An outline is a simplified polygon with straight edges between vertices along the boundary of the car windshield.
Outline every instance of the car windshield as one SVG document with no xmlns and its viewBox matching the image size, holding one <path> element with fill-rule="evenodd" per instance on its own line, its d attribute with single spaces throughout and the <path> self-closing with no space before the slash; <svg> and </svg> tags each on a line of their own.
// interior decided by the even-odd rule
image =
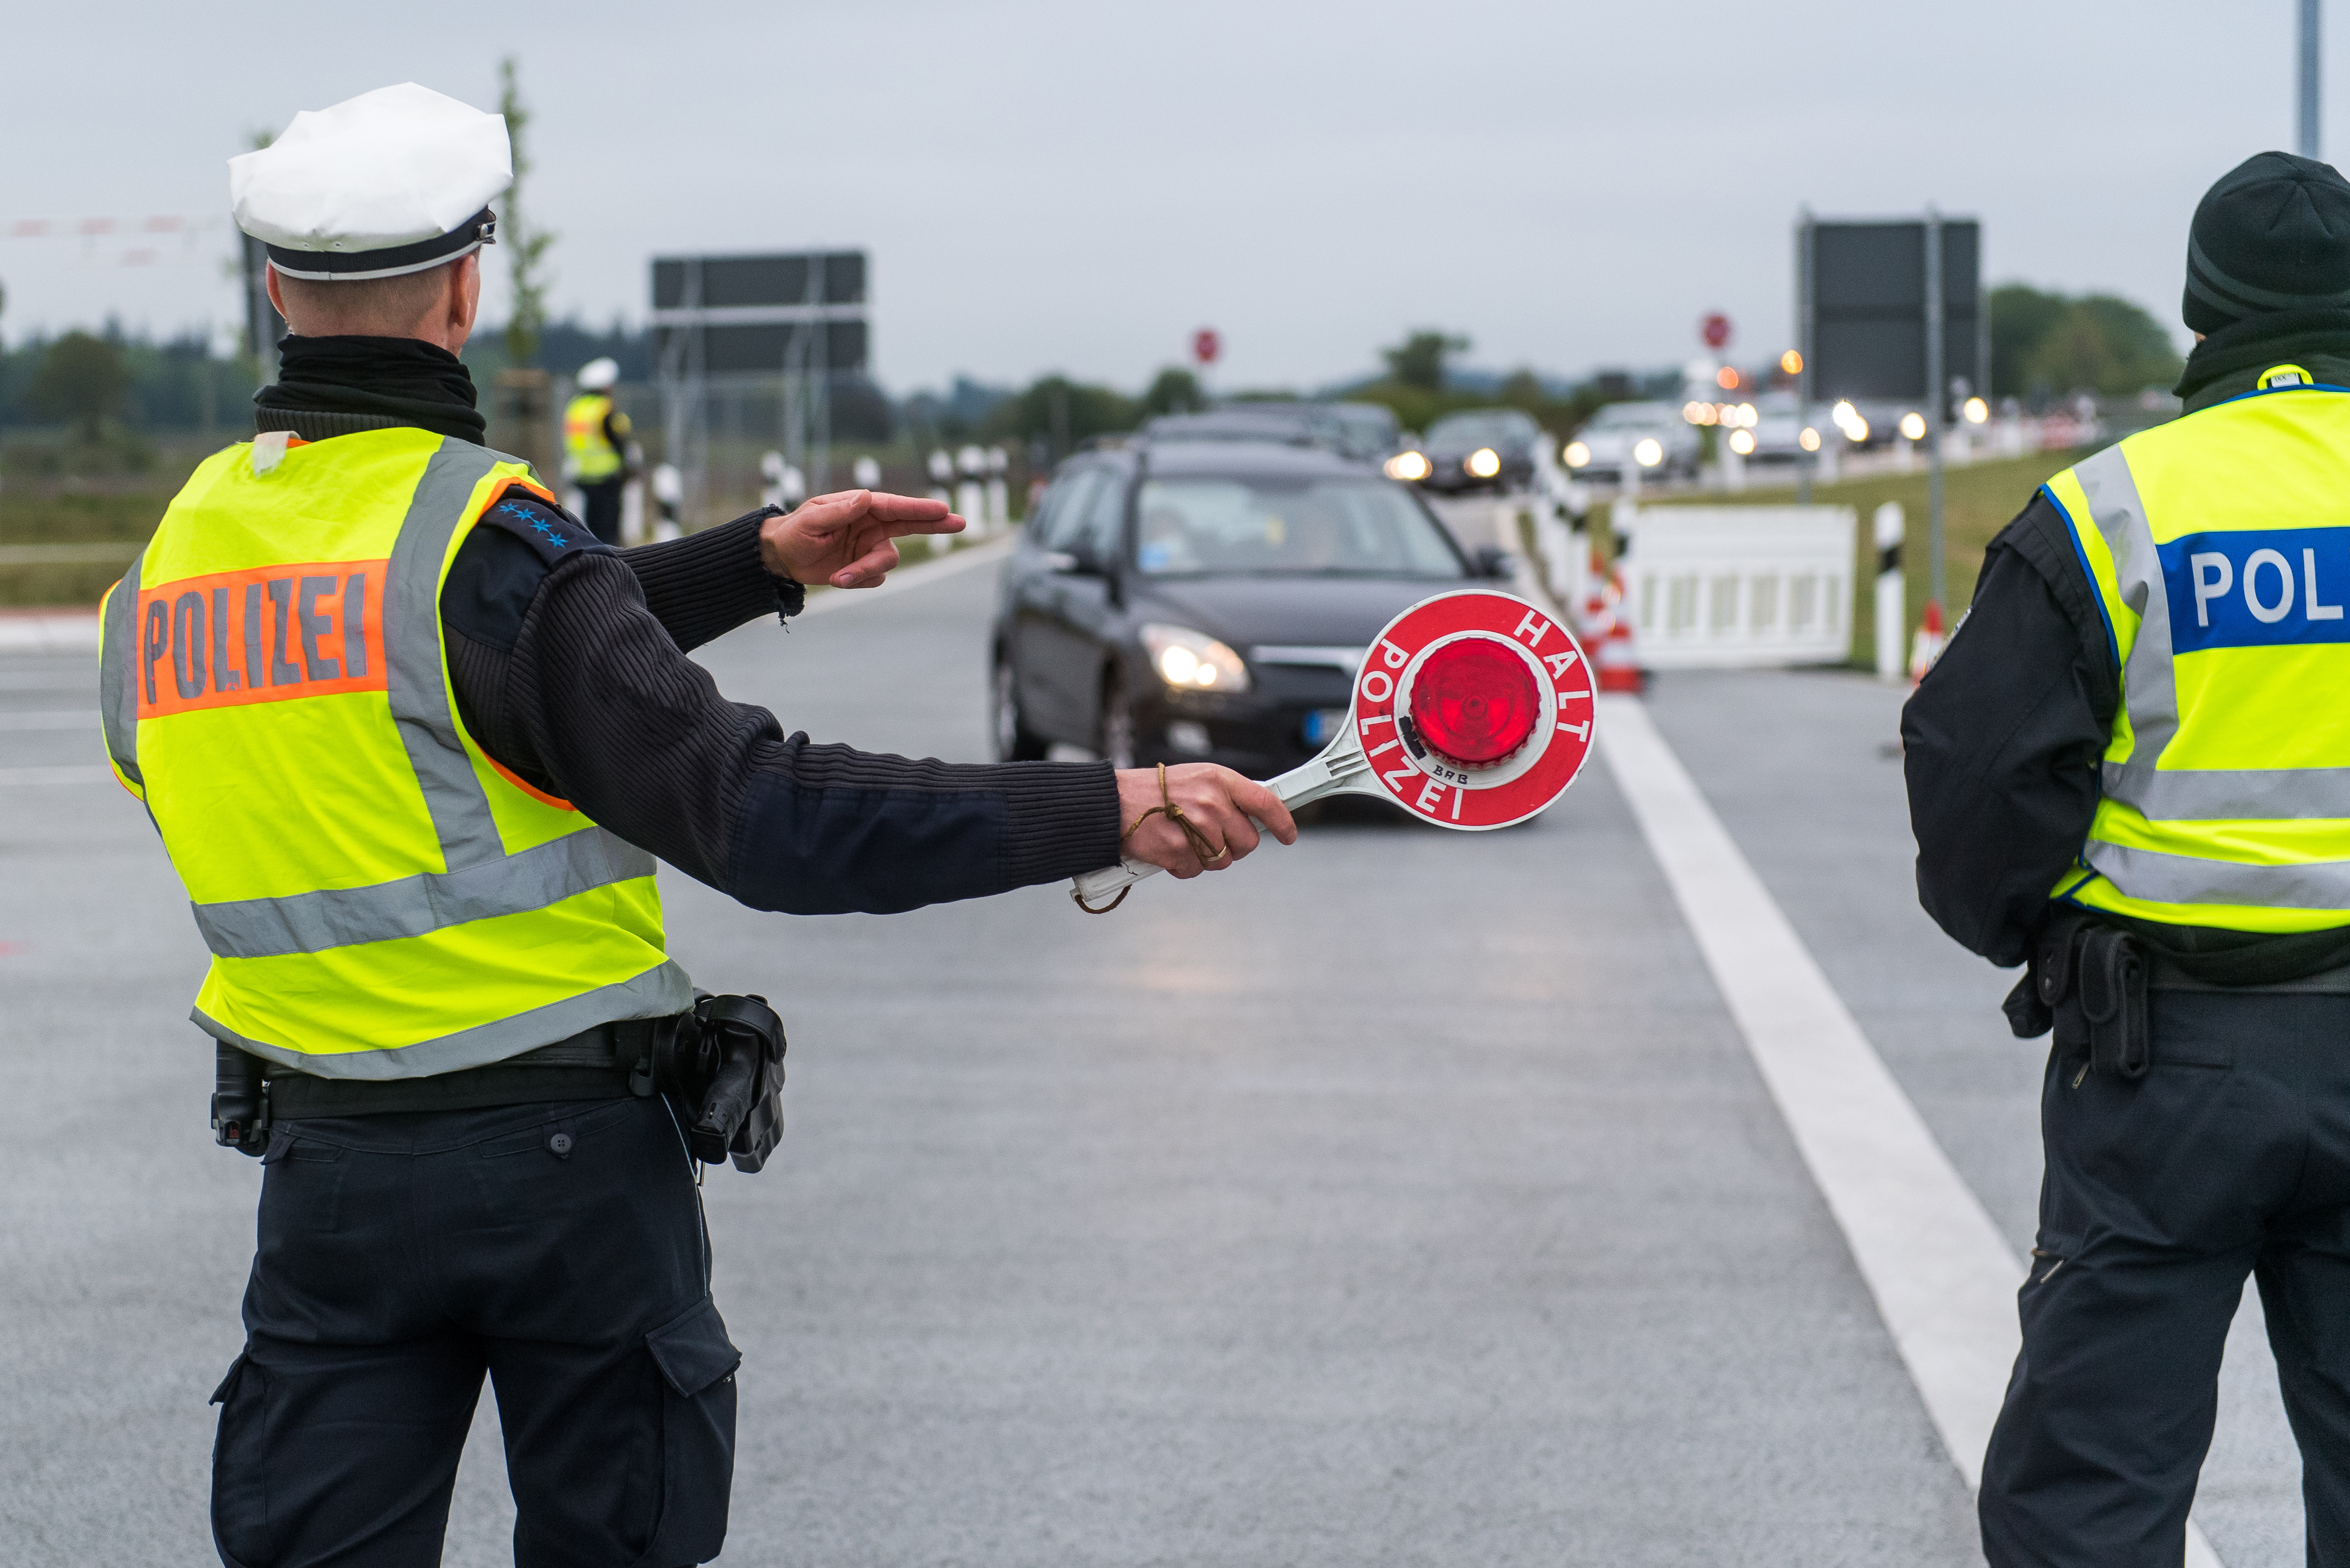
<svg viewBox="0 0 2350 1568">
<path fill-rule="evenodd" d="M 1524 433 L 1523 426 L 1507 416 L 1488 414 L 1450 416 L 1437 421 L 1427 432 L 1430 445 L 1448 445 L 1471 443 L 1490 444 L 1521 438 Z"/>
<path fill-rule="evenodd" d="M 1667 425 L 1674 415 L 1661 405 L 1624 403 L 1603 406 L 1593 417 L 1588 427 L 1595 430 L 1651 428 Z"/>
<path fill-rule="evenodd" d="M 1137 566 L 1152 576 L 1235 575 L 1354 575 L 1457 577 L 1465 576 L 1461 559 L 1411 496 L 1388 483 L 1374 479 L 1333 479 L 1298 482 L 1205 478 L 1150 479 L 1138 495 Z"/>
</svg>

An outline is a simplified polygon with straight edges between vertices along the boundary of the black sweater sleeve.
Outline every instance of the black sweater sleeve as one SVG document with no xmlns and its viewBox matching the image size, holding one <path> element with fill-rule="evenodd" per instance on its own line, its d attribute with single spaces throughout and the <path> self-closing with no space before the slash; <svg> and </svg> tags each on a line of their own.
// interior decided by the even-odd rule
<svg viewBox="0 0 2350 1568">
<path fill-rule="evenodd" d="M 550 551 L 503 529 L 478 529 L 461 548 L 442 598 L 452 673 L 461 713 L 484 750 L 527 783 L 571 803 L 609 830 L 754 908 L 801 913 L 889 912 L 1063 878 L 1117 860 L 1119 826 L 1115 775 L 1106 764 L 951 764 L 866 753 L 788 737 L 766 710 L 729 702 L 681 649 L 775 607 L 773 580 L 757 567 L 754 525 L 747 551 L 706 544 L 706 555 L 659 546 L 627 553 L 573 543 Z M 739 586 L 748 577 L 765 602 Z"/>
<path fill-rule="evenodd" d="M 2062 516 L 2042 493 L 1991 544 L 1970 609 L 1943 655 L 1904 707 L 1902 734 L 1921 905 L 1952 939 L 1999 965 L 2021 963 L 2046 911 L 2051 888 L 2080 852 L 2099 798 L 2099 768 L 2118 701 L 2117 671 L 2109 635 Z"/>
</svg>

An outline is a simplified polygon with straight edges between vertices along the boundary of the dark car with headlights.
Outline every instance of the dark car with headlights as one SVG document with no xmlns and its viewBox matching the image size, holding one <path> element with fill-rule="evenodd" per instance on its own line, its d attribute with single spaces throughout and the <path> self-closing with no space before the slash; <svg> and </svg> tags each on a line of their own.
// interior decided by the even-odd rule
<svg viewBox="0 0 2350 1568">
<path fill-rule="evenodd" d="M 1455 413 L 1434 421 L 1417 450 L 1426 462 L 1426 472 L 1418 481 L 1431 489 L 1451 493 L 1481 488 L 1504 492 L 1530 487 L 1536 469 L 1535 444 L 1545 438 L 1539 425 L 1528 415 L 1516 410 L 1496 409 Z M 1401 474 L 1406 472 L 1390 463 L 1388 471 Z"/>
<path fill-rule="evenodd" d="M 1236 441 L 1144 442 L 1081 455 L 1063 464 L 1003 571 L 992 647 L 993 731 L 1003 759 L 1041 758 L 1055 742 L 1082 746 L 1123 766 L 1206 759 L 1264 778 L 1305 762 L 1343 725 L 1361 653 L 1389 619 L 1420 599 L 1509 569 L 1497 549 L 1470 559 L 1414 493 L 1366 464 L 1317 447 Z"/>
</svg>

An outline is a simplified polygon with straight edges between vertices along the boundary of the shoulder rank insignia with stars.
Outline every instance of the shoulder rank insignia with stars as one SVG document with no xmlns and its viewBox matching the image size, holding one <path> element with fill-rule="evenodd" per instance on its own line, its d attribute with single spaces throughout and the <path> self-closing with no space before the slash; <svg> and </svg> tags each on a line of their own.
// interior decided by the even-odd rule
<svg viewBox="0 0 2350 1568">
<path fill-rule="evenodd" d="M 548 564 L 583 550 L 610 549 L 565 510 L 526 491 L 512 487 L 483 514 L 480 525 L 496 525 L 526 541 Z"/>
</svg>

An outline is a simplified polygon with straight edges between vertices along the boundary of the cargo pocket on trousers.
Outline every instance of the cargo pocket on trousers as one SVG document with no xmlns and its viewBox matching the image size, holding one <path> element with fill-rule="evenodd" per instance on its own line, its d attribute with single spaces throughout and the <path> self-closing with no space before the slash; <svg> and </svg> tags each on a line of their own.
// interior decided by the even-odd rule
<svg viewBox="0 0 2350 1568">
<path fill-rule="evenodd" d="M 272 1561 L 266 1492 L 265 1411 L 268 1376 L 241 1352 L 209 1402 L 221 1407 L 213 1465 L 212 1522 L 217 1550 L 231 1568 L 244 1568 Z"/>
<path fill-rule="evenodd" d="M 719 1554 L 725 1536 L 734 1455 L 736 1412 L 735 1371 L 742 1355 L 732 1344 L 715 1304 L 707 1295 L 688 1311 L 649 1334 L 645 1343 L 663 1378 L 661 1505 L 650 1544 L 639 1562 L 643 1568 L 669 1568 L 706 1562 Z"/>
</svg>

